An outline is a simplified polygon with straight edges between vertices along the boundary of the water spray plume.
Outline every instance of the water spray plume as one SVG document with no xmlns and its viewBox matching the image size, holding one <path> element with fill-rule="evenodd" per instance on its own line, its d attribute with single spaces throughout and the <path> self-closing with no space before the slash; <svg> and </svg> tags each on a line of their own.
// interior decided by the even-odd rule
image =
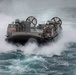
<svg viewBox="0 0 76 75">
<path fill-rule="evenodd" d="M 48 45 L 45 45 L 40 47 L 35 43 L 31 43 L 25 44 L 25 46 L 16 47 L 16 46 L 6 42 L 5 40 L 6 36 L 5 37 L 6 33 L 6 32 L 8 24 L 12 22 L 14 20 L 10 17 L 2 14 L 0 14 L 1 19 L 0 20 L 0 25 L 1 23 L 0 28 L 0 52 L 6 52 L 14 50 L 16 51 L 18 49 L 22 50 L 25 54 L 33 54 L 42 55 L 51 56 L 56 55 L 60 55 L 62 51 L 63 52 L 64 51 L 66 47 L 66 43 L 71 42 L 75 42 L 76 40 L 76 34 L 75 36 L 76 31 L 72 26 L 68 25 L 63 25 L 62 29 L 63 27 L 63 29 L 61 38 L 56 42 L 50 43 L 49 41 Z"/>
</svg>

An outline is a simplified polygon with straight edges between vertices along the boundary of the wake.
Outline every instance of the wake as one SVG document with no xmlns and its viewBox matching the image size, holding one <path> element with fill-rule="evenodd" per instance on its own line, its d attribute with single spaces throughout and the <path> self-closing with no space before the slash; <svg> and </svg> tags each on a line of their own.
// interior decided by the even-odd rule
<svg viewBox="0 0 76 75">
<path fill-rule="evenodd" d="M 20 50 L 24 52 L 24 54 L 29 55 L 33 54 L 40 55 L 48 56 L 59 55 L 65 50 L 66 50 L 67 46 L 68 43 L 71 42 L 76 42 L 76 34 L 75 36 L 76 30 L 72 27 L 71 23 L 70 25 L 67 24 L 66 26 L 66 23 L 62 25 L 63 30 L 62 31 L 62 35 L 60 39 L 55 42 L 51 43 L 50 42 L 45 45 L 39 47 L 36 43 L 28 43 L 27 45 L 27 43 L 23 46 L 21 45 L 18 47 L 12 44 L 6 42 L 5 40 L 6 36 L 5 37 L 6 33 L 8 24 L 12 22 L 14 20 L 12 18 L 6 15 L 2 14 L 0 14 L 0 50 L 1 54 L 3 52 L 8 52 L 13 51 Z"/>
</svg>

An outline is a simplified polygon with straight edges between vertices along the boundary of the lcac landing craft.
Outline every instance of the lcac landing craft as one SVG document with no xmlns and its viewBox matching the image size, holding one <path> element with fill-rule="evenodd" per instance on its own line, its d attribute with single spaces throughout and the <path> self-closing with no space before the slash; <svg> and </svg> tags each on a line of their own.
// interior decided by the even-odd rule
<svg viewBox="0 0 76 75">
<path fill-rule="evenodd" d="M 60 34 L 60 33 L 62 29 L 61 25 L 62 23 L 61 19 L 57 17 L 53 17 L 52 19 L 48 21 L 44 24 L 38 24 L 37 26 L 37 19 L 35 17 L 31 16 L 30 16 L 25 20 L 27 21 L 22 20 L 24 21 L 20 21 L 19 19 L 14 20 L 16 21 L 11 23 L 13 24 L 9 24 L 7 28 L 7 32 L 6 39 L 5 40 L 9 42 L 18 43 L 23 44 L 27 42 L 27 41 L 31 41 L 31 42 L 35 41 L 39 43 L 48 42 L 46 41 L 51 41 Z"/>
</svg>

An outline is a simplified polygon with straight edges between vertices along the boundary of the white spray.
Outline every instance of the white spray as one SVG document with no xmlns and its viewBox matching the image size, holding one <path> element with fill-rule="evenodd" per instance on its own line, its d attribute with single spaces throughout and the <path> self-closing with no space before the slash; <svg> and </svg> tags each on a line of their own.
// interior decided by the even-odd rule
<svg viewBox="0 0 76 75">
<path fill-rule="evenodd" d="M 60 53 L 67 49 L 64 48 L 66 47 L 66 43 L 71 42 L 75 42 L 76 40 L 76 34 L 75 36 L 76 31 L 72 26 L 68 25 L 63 25 L 62 35 L 60 39 L 56 42 L 46 44 L 45 46 L 37 47 L 39 46 L 35 44 L 37 43 L 31 43 L 27 44 L 24 46 L 17 47 L 13 45 L 6 42 L 5 41 L 6 36 L 4 35 L 6 35 L 7 25 L 13 21 L 13 19 L 5 15 L 1 14 L 0 15 L 0 52 L 8 52 L 8 51 L 20 49 L 20 50 L 24 51 L 25 54 L 34 54 L 41 55 L 52 56 L 56 54 L 59 54 L 57 55 L 62 54 Z"/>
</svg>

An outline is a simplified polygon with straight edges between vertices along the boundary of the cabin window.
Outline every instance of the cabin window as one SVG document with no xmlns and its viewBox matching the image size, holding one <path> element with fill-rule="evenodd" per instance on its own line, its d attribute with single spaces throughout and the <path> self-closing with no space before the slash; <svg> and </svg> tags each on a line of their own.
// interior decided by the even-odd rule
<svg viewBox="0 0 76 75">
<path fill-rule="evenodd" d="M 11 25 L 11 28 L 13 28 L 13 25 Z"/>
<path fill-rule="evenodd" d="M 13 25 L 13 29 L 14 28 L 17 26 Z"/>
<path fill-rule="evenodd" d="M 9 23 L 8 28 L 15 28 L 17 26 L 10 24 Z"/>
<path fill-rule="evenodd" d="M 9 23 L 8 28 L 11 28 L 11 24 L 10 25 Z"/>
</svg>

